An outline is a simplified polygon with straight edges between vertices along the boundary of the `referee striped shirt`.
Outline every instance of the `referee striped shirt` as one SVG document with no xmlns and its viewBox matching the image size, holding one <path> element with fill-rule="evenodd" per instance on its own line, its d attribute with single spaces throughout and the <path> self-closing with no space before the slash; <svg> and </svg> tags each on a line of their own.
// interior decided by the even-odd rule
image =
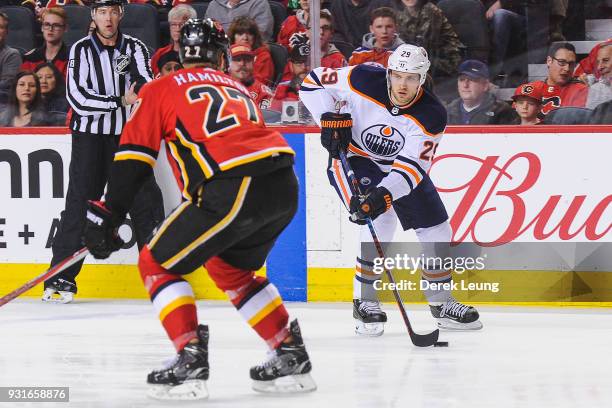
<svg viewBox="0 0 612 408">
<path fill-rule="evenodd" d="M 121 106 L 121 97 L 125 95 L 132 83 L 137 82 L 136 90 L 146 83 L 152 80 L 153 76 L 151 69 L 149 52 L 143 42 L 133 37 L 119 33 L 115 46 L 106 46 L 101 43 L 95 32 L 80 40 L 73 45 L 70 51 L 67 76 L 67 98 L 73 110 L 70 125 L 71 130 L 78 132 L 101 135 L 120 135 L 129 116 L 130 108 Z"/>
</svg>

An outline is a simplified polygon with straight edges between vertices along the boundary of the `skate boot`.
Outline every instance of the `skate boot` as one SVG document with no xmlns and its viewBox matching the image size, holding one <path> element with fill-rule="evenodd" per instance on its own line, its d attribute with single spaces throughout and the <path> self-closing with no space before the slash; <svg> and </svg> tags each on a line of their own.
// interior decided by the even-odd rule
<svg viewBox="0 0 612 408">
<path fill-rule="evenodd" d="M 60 303 L 64 304 L 72 302 L 75 294 L 77 293 L 77 288 L 75 283 L 59 278 L 47 284 L 45 288 L 41 299 L 43 302 L 56 303 Z"/>
<path fill-rule="evenodd" d="M 147 378 L 147 383 L 151 386 L 148 395 L 153 398 L 163 400 L 193 400 L 206 399 L 209 395 L 206 384 L 209 377 L 208 350 L 208 343 L 209 335 L 208 326 L 204 325 L 199 325 L 197 331 L 199 343 L 195 344 L 189 343 L 178 353 L 176 357 L 167 368 L 158 371 L 154 371 L 149 374 Z"/>
<path fill-rule="evenodd" d="M 433 316 L 437 320 L 437 324 L 440 329 L 455 330 L 480 330 L 483 326 L 479 319 L 479 313 L 474 307 L 466 305 L 456 301 L 451 295 L 446 302 L 446 303 L 435 305 L 430 304 L 430 310 Z"/>
<path fill-rule="evenodd" d="M 358 335 L 367 336 L 381 336 L 384 332 L 384 325 L 387 321 L 386 313 L 381 310 L 380 306 L 380 302 L 376 301 L 367 300 L 353 299 L 353 316 L 355 320 L 355 331 Z"/>
<path fill-rule="evenodd" d="M 309 373 L 312 368 L 310 360 L 303 341 L 297 319 L 290 322 L 290 334 L 294 339 L 289 343 L 282 343 L 274 350 L 269 353 L 269 359 L 262 364 L 255 366 L 250 369 L 250 376 L 253 381 L 252 388 L 256 391 L 264 393 L 292 393 L 307 392 L 316 390 L 316 385 Z"/>
</svg>

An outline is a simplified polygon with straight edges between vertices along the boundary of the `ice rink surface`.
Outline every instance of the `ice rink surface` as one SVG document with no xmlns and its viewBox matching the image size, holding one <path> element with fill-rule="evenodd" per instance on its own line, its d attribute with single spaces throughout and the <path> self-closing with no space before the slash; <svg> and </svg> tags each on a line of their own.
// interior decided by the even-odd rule
<svg viewBox="0 0 612 408">
<path fill-rule="evenodd" d="M 384 305 L 390 320 L 383 336 L 378 338 L 359 338 L 354 334 L 351 307 L 348 303 L 328 304 L 288 304 L 291 316 L 299 318 L 313 365 L 312 375 L 319 387 L 314 393 L 285 397 L 259 395 L 250 389 L 249 367 L 264 360 L 266 351 L 263 343 L 227 302 L 197 302 L 200 321 L 210 325 L 210 349 L 211 377 L 208 383 L 211 399 L 198 402 L 157 402 L 146 397 L 145 375 L 175 354 L 148 301 L 80 301 L 69 305 L 43 304 L 39 301 L 27 299 L 14 301 L 0 309 L 0 386 L 70 386 L 70 403 L 0 404 L 13 407 L 249 407 L 283 408 L 318 407 L 489 408 L 496 407 L 612 407 L 612 310 L 603 309 L 479 307 L 484 329 L 478 332 L 442 332 L 439 340 L 451 342 L 449 347 L 420 349 L 412 346 L 395 304 Z M 409 314 L 417 331 L 425 332 L 434 328 L 433 320 L 424 305 L 409 305 Z"/>
</svg>

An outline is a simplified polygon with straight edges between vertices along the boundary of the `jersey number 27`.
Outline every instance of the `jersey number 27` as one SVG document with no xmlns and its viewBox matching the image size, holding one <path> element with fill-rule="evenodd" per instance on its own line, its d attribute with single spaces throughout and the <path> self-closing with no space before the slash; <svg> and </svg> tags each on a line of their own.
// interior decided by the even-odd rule
<svg viewBox="0 0 612 408">
<path fill-rule="evenodd" d="M 251 98 L 238 90 L 234 88 L 224 86 L 204 85 L 200 85 L 191 88 L 187 90 L 187 97 L 190 103 L 207 102 L 202 128 L 206 137 L 212 137 L 242 125 L 241 121 L 248 120 L 255 123 L 261 123 L 262 119 L 258 110 Z"/>
</svg>

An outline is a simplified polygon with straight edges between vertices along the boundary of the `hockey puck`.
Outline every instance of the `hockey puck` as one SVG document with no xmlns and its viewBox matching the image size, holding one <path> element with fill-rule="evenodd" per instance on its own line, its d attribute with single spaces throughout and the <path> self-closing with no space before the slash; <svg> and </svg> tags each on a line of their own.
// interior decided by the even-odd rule
<svg viewBox="0 0 612 408">
<path fill-rule="evenodd" d="M 438 342 L 434 343 L 434 347 L 448 347 L 449 343 L 445 341 L 441 342 Z"/>
</svg>

